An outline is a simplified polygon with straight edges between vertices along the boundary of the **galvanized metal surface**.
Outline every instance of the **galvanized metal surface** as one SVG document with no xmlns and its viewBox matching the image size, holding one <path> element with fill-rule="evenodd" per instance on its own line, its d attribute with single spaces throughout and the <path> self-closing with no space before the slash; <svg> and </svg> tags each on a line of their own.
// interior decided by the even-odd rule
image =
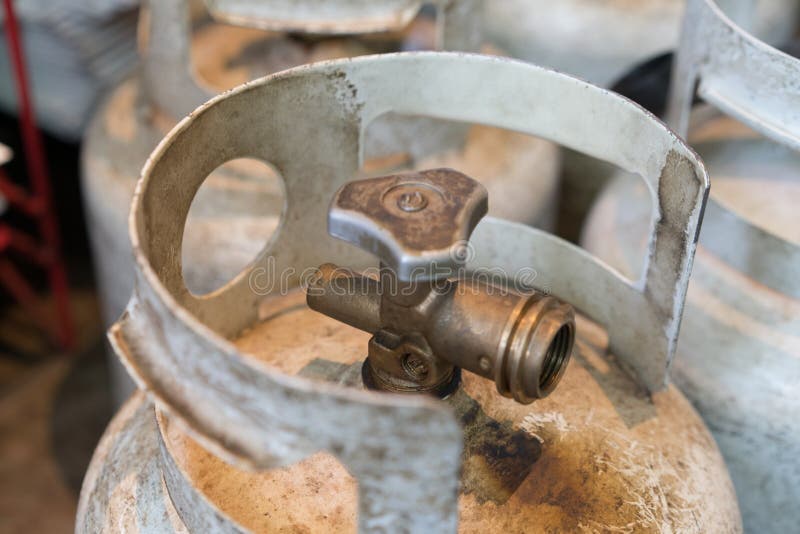
<svg viewBox="0 0 800 534">
<path fill-rule="evenodd" d="M 157 532 L 162 533 L 188 534 L 189 530 L 184 526 L 175 509 L 164 485 L 164 477 L 159 460 L 159 441 L 153 407 L 143 392 L 137 392 L 125 403 L 109 425 L 96 450 L 85 477 L 79 502 L 75 529 L 76 533 L 114 532 L 137 533 Z"/>
<path fill-rule="evenodd" d="M 117 90 L 93 123 L 83 152 L 83 194 L 88 216 L 97 276 L 101 290 L 104 319 L 109 326 L 121 315 L 133 289 L 132 254 L 127 233 L 127 217 L 136 177 L 148 154 L 166 132 L 159 126 L 161 122 L 142 121 L 142 114 L 135 105 L 137 97 L 136 84 L 132 79 Z M 184 269 L 187 282 L 194 291 L 202 294 L 216 289 L 234 277 L 240 268 L 256 257 L 261 243 L 277 225 L 277 215 L 282 199 L 278 181 L 269 182 L 253 172 L 251 180 L 242 180 L 240 175 L 217 175 L 208 179 L 195 202 L 205 216 L 190 220 L 191 231 L 184 243 L 185 264 Z M 481 179 L 494 199 L 491 212 L 498 217 L 527 222 L 546 229 L 552 228 L 557 193 L 558 151 L 554 144 L 512 132 L 474 125 L 469 131 L 465 147 L 417 159 L 402 158 L 404 163 L 414 162 L 416 167 L 443 165 L 456 166 Z M 113 365 L 115 399 L 120 404 L 131 394 L 133 385 L 120 365 Z M 238 212 L 230 202 L 231 194 L 251 208 L 249 214 Z"/>
<path fill-rule="evenodd" d="M 280 0 L 268 2 L 260 2 L 249 0 L 209 0 L 209 9 L 219 18 L 255 24 L 266 29 L 298 30 L 322 33 L 364 33 L 394 29 L 407 25 L 423 5 L 420 0 L 351 0 L 332 3 L 318 0 Z"/>
<path fill-rule="evenodd" d="M 490 382 L 467 378 L 461 392 L 448 404 L 465 427 L 462 482 L 459 497 L 459 532 L 740 532 L 735 497 L 713 440 L 681 394 L 673 387 L 649 397 L 619 366 L 615 358 L 605 352 L 604 332 L 597 326 L 579 318 L 580 337 L 572 363 L 558 392 L 526 408 L 498 396 Z M 357 524 L 357 482 L 334 455 L 321 451 L 291 466 L 254 472 L 237 468 L 209 452 L 164 411 L 156 414 L 139 393 L 117 417 L 97 453 L 85 483 L 78 532 L 94 532 L 93 525 L 124 525 L 125 532 L 141 532 L 163 513 L 165 486 L 182 513 L 168 515 L 172 519 L 184 517 L 192 532 L 225 531 L 270 532 L 280 531 L 353 532 Z M 260 309 L 266 319 L 236 340 L 237 347 L 260 362 L 292 375 L 356 385 L 368 335 L 305 308 L 302 292 L 266 301 Z M 165 485 L 148 487 L 146 481 L 160 463 Z M 226 518 L 226 523 L 191 523 Z M 164 531 L 173 532 L 179 528 L 172 521 Z M 318 423 L 309 421 L 310 432 Z"/>
<path fill-rule="evenodd" d="M 118 318 L 124 309 L 134 285 L 131 245 L 128 236 L 127 217 L 137 175 L 147 155 L 167 131 L 162 124 L 171 124 L 168 120 L 143 120 L 143 111 L 136 104 L 138 94 L 135 81 L 129 80 L 111 95 L 104 110 L 92 123 L 82 154 L 82 188 L 101 299 L 104 322 L 110 325 Z M 198 196 L 199 216 L 192 219 L 193 230 L 185 244 L 186 274 L 194 290 L 204 294 L 222 285 L 258 253 L 259 246 L 253 243 L 269 236 L 277 225 L 282 202 L 281 183 L 245 169 L 244 173 L 225 171 L 214 173 Z M 115 357 L 111 362 L 113 392 L 116 403 L 120 404 L 133 392 L 133 384 Z"/>
<path fill-rule="evenodd" d="M 800 300 L 773 290 L 718 256 L 708 242 L 719 237 L 728 221 L 719 219 L 719 212 L 707 210 L 687 299 L 687 305 L 671 377 L 698 409 L 715 436 L 732 474 L 747 531 L 777 533 L 792 531 L 800 520 L 796 504 L 800 499 L 800 424 L 797 415 L 800 405 L 796 392 L 800 377 Z M 787 240 L 799 243 L 796 205 L 800 195 L 800 183 L 796 179 L 800 156 L 789 148 L 774 144 L 737 122 L 708 108 L 694 111 L 693 119 L 706 116 L 708 120 L 693 124 L 691 141 L 708 166 L 713 183 L 712 194 Z M 602 194 L 586 224 L 583 240 L 585 247 L 627 276 L 636 277 L 650 219 L 649 192 L 633 177 L 617 176 Z M 750 254 L 758 254 L 760 248 L 732 233 L 723 237 Z M 797 275 L 797 264 L 787 264 L 775 259 L 779 267 Z M 758 261 L 773 261 L 768 255 Z"/>
<path fill-rule="evenodd" d="M 488 35 L 513 56 L 584 78 L 592 83 L 607 86 L 639 62 L 673 48 L 678 38 L 683 1 L 679 0 L 653 0 L 634 2 L 627 0 L 562 0 L 555 2 L 544 0 L 505 0 L 486 2 L 486 27 Z"/>
<path fill-rule="evenodd" d="M 210 23 L 193 31 L 191 52 L 185 42 L 189 19 L 183 1 L 157 2 L 162 16 L 151 20 L 148 39 L 159 51 L 159 58 L 149 57 L 144 70 L 151 69 L 156 87 L 150 94 L 137 77 L 120 85 L 100 108 L 87 134 L 83 156 L 83 192 L 89 220 L 89 228 L 107 324 L 113 323 L 123 311 L 134 285 L 127 229 L 127 216 L 135 182 L 148 155 L 179 118 L 168 106 L 171 97 L 153 103 L 159 92 L 177 90 L 173 95 L 186 110 L 202 103 L 211 89 L 221 91 L 265 73 L 316 60 L 369 53 L 373 45 L 380 49 L 387 44 L 375 37 L 363 41 L 348 36 L 301 45 L 282 36 L 258 30 Z M 493 214 L 551 229 L 558 191 L 557 180 L 560 158 L 556 145 L 513 132 L 475 126 L 468 129 L 445 122 L 393 115 L 376 120 L 366 135 L 368 160 L 363 172 L 370 173 L 423 166 L 455 165 L 483 182 L 497 202 Z M 219 171 L 199 193 L 195 206 L 203 216 L 191 218 L 189 240 L 184 244 L 185 274 L 193 291 L 203 294 L 221 286 L 257 255 L 261 242 L 273 232 L 283 201 L 279 181 L 245 169 L 241 172 Z M 447 9 L 443 20 L 450 20 L 450 36 L 441 38 L 447 45 L 480 35 L 471 29 L 468 14 L 456 10 L 455 4 Z M 431 29 L 425 20 L 418 20 L 401 36 L 409 47 L 427 43 Z M 119 404 L 132 392 L 133 385 L 115 364 L 115 387 Z M 520 184 L 531 179 L 534 185 L 521 192 Z M 170 85 L 174 76 L 182 80 L 177 87 Z M 463 1 L 457 4 L 465 10 L 471 3 Z M 190 78 L 189 54 L 193 60 Z M 182 58 L 188 62 L 175 66 Z"/>
<path fill-rule="evenodd" d="M 545 0 L 496 0 L 486 2 L 486 29 L 489 37 L 513 56 L 574 75 L 604 86 L 612 83 L 639 63 L 675 48 L 679 40 L 681 19 L 686 1 L 678 0 L 560 0 L 556 2 Z M 755 7 L 756 15 L 755 33 L 773 43 L 780 43 L 791 35 L 798 12 L 795 0 L 760 0 Z M 742 0 L 728 0 L 729 5 Z"/>
<path fill-rule="evenodd" d="M 681 42 L 676 58 L 667 115 L 668 122 L 682 135 L 686 135 L 695 91 L 707 102 L 776 142 L 795 150 L 800 148 L 800 61 L 758 40 L 731 21 L 714 0 L 689 0 Z M 796 266 L 800 264 L 800 244 L 786 239 L 748 220 L 748 214 L 712 195 L 708 207 L 708 223 L 704 229 L 706 246 L 715 254 L 754 279 L 786 295 L 800 298 L 800 280 Z M 746 14 L 754 8 L 753 0 L 737 0 L 733 5 Z"/>
<path fill-rule="evenodd" d="M 676 58 L 668 112 L 669 121 L 682 133 L 697 137 L 697 147 L 710 166 L 715 184 L 707 207 L 702 236 L 703 249 L 689 297 L 686 321 L 689 325 L 681 338 L 674 377 L 708 421 L 729 464 L 742 507 L 746 529 L 756 532 L 784 532 L 797 528 L 800 493 L 800 430 L 796 387 L 800 379 L 800 342 L 796 334 L 800 325 L 800 240 L 796 207 L 800 186 L 796 178 L 800 144 L 800 92 L 797 85 L 800 62 L 758 40 L 730 21 L 713 0 L 691 0 L 688 5 L 681 45 Z M 619 223 L 613 205 L 634 194 L 632 185 L 613 184 L 596 209 L 591 225 L 605 225 L 608 233 L 602 237 L 589 235 L 584 242 L 612 265 L 629 269 L 632 264 L 624 258 L 637 237 L 629 235 L 621 242 L 609 238 L 609 234 L 632 232 L 643 215 L 631 210 L 624 225 Z M 755 130 L 751 132 L 729 119 L 719 117 L 695 129 L 689 129 L 694 88 L 706 102 Z M 753 2 L 738 1 L 740 20 L 746 21 Z"/>
<path fill-rule="evenodd" d="M 254 27 L 286 32 L 297 31 L 330 34 L 399 30 L 406 27 L 421 8 L 422 2 L 411 0 L 338 0 L 334 2 L 321 2 L 317 0 L 292 1 L 208 0 L 207 4 L 215 17 L 246 27 Z M 147 11 L 142 18 L 144 27 L 141 31 L 145 37 L 142 47 L 143 62 L 142 77 L 148 96 L 156 106 L 171 113 L 175 118 L 187 115 L 215 94 L 203 87 L 202 81 L 198 80 L 192 67 L 189 0 L 161 0 L 146 2 Z M 437 0 L 438 16 L 435 48 L 442 50 L 478 51 L 483 43 L 478 14 L 482 0 Z"/>
<path fill-rule="evenodd" d="M 178 125 L 148 161 L 133 204 L 131 236 L 137 258 L 137 289 L 125 315 L 109 337 L 140 386 L 151 394 L 160 408 L 215 454 L 237 466 L 266 469 L 293 464 L 323 449 L 332 452 L 359 481 L 359 527 L 366 531 L 400 523 L 412 531 L 451 531 L 455 529 L 461 429 L 446 406 L 422 397 L 398 397 L 324 384 L 284 374 L 241 353 L 230 340 L 259 320 L 259 304 L 279 287 L 265 288 L 258 278 L 287 272 L 289 285 L 296 284 L 303 270 L 329 260 L 356 266 L 370 264 L 369 258 L 325 234 L 325 206 L 337 188 L 356 174 L 363 157 L 362 135 L 370 121 L 389 111 L 489 124 L 551 139 L 642 174 L 656 193 L 659 220 L 651 240 L 646 276 L 631 284 L 582 251 L 534 228 L 489 218 L 472 234 L 477 253 L 470 266 L 501 268 L 510 274 L 528 268 L 540 274 L 535 283 L 577 306 L 608 329 L 611 350 L 652 390 L 663 389 L 667 363 L 673 348 L 707 185 L 706 173 L 692 151 L 659 122 L 630 102 L 577 80 L 533 66 L 499 58 L 453 54 L 416 53 L 368 57 L 297 68 L 250 83 L 209 102 Z M 282 175 L 287 202 L 279 229 L 253 264 L 221 290 L 201 298 L 190 293 L 183 282 L 180 243 L 191 200 L 209 172 L 228 159 L 247 156 L 272 162 Z M 515 107 L 507 106 L 509 94 L 515 97 Z M 204 157 L 186 157 L 201 150 Z M 634 133 L 637 144 L 626 142 Z"/>
<path fill-rule="evenodd" d="M 796 82 L 800 71 L 798 60 L 755 38 L 731 19 L 730 8 L 746 12 L 755 8 L 755 0 L 739 0 L 721 4 L 729 9 L 725 11 L 714 0 L 689 0 L 680 44 L 676 58 L 675 69 L 668 105 L 667 120 L 680 134 L 687 135 L 695 86 L 704 100 L 776 141 L 800 149 L 800 98 Z M 738 16 L 740 23 L 744 25 L 749 17 Z"/>
<path fill-rule="evenodd" d="M 545 0 L 500 0 L 485 3 L 487 36 L 513 56 L 583 78 L 592 83 L 609 86 L 643 62 L 674 49 L 679 41 L 681 18 L 686 2 L 682 0 L 560 0 L 556 2 Z M 558 227 L 559 234 L 577 242 L 583 221 L 597 193 L 617 169 L 569 151 L 564 151 L 563 172 L 561 177 L 562 197 Z M 800 12 L 797 0 L 759 0 L 755 6 L 754 34 L 773 44 L 782 44 L 792 36 Z M 726 6 L 737 3 L 743 0 L 725 0 Z M 738 16 L 747 15 L 740 8 Z"/>
<path fill-rule="evenodd" d="M 272 0 L 268 2 L 249 0 L 207 0 L 206 2 L 215 18 L 239 24 L 279 31 L 297 31 L 324 34 L 355 34 L 396 30 L 406 27 L 424 4 L 435 6 L 440 15 L 439 39 L 440 49 L 474 51 L 482 44 L 479 27 L 481 19 L 477 14 L 484 0 L 339 0 L 332 2 L 321 0 Z"/>
</svg>

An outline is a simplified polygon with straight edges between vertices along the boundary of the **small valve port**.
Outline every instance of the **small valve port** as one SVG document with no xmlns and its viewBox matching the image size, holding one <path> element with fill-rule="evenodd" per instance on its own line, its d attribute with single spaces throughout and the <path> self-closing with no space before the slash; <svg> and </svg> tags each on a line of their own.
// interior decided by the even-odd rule
<svg viewBox="0 0 800 534">
<path fill-rule="evenodd" d="M 545 396 L 552 392 L 560 381 L 563 375 L 569 361 L 574 342 L 575 334 L 574 324 L 564 324 L 559 330 L 548 348 L 544 363 L 544 368 L 539 378 L 539 389 Z"/>
<path fill-rule="evenodd" d="M 517 305 L 509 320 L 511 325 L 501 340 L 494 378 L 500 393 L 513 398 L 522 403 L 529 403 L 536 399 L 544 398 L 554 390 L 563 375 L 570 358 L 575 338 L 575 325 L 574 312 L 570 306 L 550 296 L 537 293 L 529 296 Z"/>
</svg>

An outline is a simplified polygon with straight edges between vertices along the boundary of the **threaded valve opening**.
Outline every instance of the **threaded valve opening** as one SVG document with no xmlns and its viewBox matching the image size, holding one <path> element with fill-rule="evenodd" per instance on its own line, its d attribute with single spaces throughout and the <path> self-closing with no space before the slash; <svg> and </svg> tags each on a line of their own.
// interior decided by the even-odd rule
<svg viewBox="0 0 800 534">
<path fill-rule="evenodd" d="M 559 301 L 553 297 L 537 294 L 520 303 L 514 311 L 505 336 L 501 344 L 494 378 L 499 392 L 521 403 L 526 404 L 549 395 L 557 386 L 565 371 L 570 358 L 575 338 L 575 325 L 574 312 L 570 306 Z"/>
<path fill-rule="evenodd" d="M 575 336 L 574 327 L 574 323 L 567 323 L 560 328 L 555 335 L 548 348 L 543 362 L 542 369 L 539 379 L 539 389 L 542 395 L 547 395 L 553 390 L 560 380 L 568 364 Z"/>
</svg>

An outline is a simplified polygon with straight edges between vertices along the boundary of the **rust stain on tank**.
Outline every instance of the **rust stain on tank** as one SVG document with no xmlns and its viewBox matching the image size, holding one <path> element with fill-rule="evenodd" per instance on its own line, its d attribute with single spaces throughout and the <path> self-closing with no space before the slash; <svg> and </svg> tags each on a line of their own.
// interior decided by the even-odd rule
<svg viewBox="0 0 800 534">
<path fill-rule="evenodd" d="M 516 429 L 511 421 L 498 421 L 487 416 L 478 403 L 461 389 L 444 401 L 452 406 L 464 430 L 463 467 L 461 489 L 462 494 L 474 494 L 480 504 L 490 501 L 500 504 L 506 502 L 528 476 L 541 453 L 541 443 L 522 430 Z M 363 387 L 361 380 L 361 363 L 346 365 L 328 360 L 316 358 L 300 371 L 299 375 L 354 387 Z"/>
</svg>

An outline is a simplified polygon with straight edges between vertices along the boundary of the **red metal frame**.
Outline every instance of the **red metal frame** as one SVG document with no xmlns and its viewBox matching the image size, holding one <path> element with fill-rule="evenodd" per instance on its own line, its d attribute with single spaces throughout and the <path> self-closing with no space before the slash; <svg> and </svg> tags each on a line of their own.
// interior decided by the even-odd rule
<svg viewBox="0 0 800 534">
<path fill-rule="evenodd" d="M 31 185 L 30 192 L 10 182 L 7 176 L 0 170 L 0 193 L 8 200 L 9 206 L 35 219 L 38 227 L 39 239 L 30 237 L 0 221 L 0 284 L 19 302 L 22 307 L 30 312 L 41 326 L 48 331 L 58 345 L 65 349 L 73 349 L 75 340 L 65 265 L 60 252 L 60 238 L 55 211 L 53 207 L 50 180 L 43 148 L 42 136 L 36 125 L 18 21 L 14 9 L 12 0 L 2 0 L 5 11 L 5 31 L 18 97 L 20 126 L 27 170 Z M 36 304 L 36 296 L 30 285 L 8 258 L 8 252 L 15 252 L 45 269 L 54 301 L 56 318 L 55 325 L 41 312 Z"/>
</svg>

